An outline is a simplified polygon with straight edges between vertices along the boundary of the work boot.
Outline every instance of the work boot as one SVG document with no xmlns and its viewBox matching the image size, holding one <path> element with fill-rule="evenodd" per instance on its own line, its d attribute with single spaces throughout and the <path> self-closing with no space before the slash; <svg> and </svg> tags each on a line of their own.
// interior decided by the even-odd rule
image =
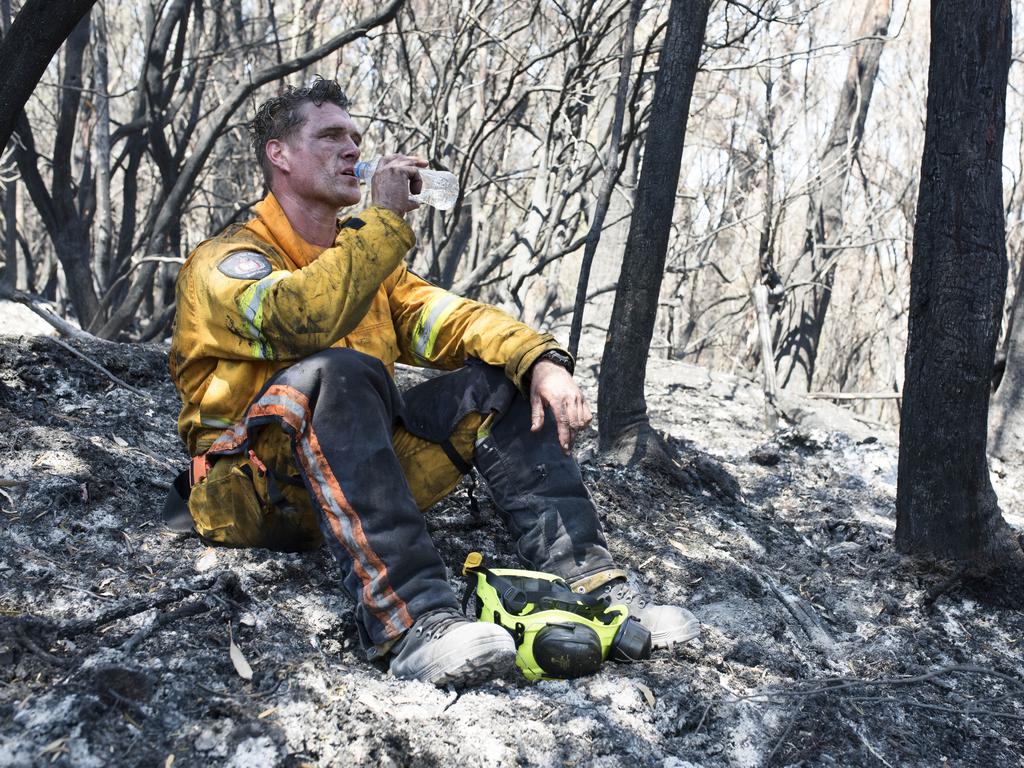
<svg viewBox="0 0 1024 768">
<path fill-rule="evenodd" d="M 440 608 L 420 617 L 393 648 L 390 669 L 393 675 L 400 678 L 421 680 L 439 686 L 453 685 L 461 687 L 476 685 L 501 676 L 511 668 L 515 660 L 516 650 L 512 636 L 498 625 L 470 620 L 454 608 Z"/>
<path fill-rule="evenodd" d="M 652 649 L 666 649 L 693 639 L 699 634 L 699 622 L 693 614 L 682 607 L 670 605 L 660 605 L 650 602 L 647 597 L 639 592 L 624 578 L 617 578 L 588 593 L 609 606 L 614 605 L 626 605 L 631 617 L 636 617 L 645 628 L 652 634 Z"/>
</svg>

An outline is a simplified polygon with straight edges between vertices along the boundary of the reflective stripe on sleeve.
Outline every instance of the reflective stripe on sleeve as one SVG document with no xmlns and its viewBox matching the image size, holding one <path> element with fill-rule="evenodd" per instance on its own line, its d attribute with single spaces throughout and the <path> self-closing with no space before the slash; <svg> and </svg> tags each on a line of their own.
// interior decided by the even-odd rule
<svg viewBox="0 0 1024 768">
<path fill-rule="evenodd" d="M 245 291 L 240 294 L 237 301 L 240 312 L 247 321 L 246 329 L 253 340 L 251 347 L 253 357 L 268 360 L 273 359 L 273 351 L 268 341 L 262 333 L 263 313 L 263 302 L 270 287 L 280 280 L 290 275 L 289 271 L 281 270 L 272 273 L 248 286 Z"/>
<path fill-rule="evenodd" d="M 463 299 L 453 294 L 445 292 L 427 302 L 423 307 L 420 312 L 412 333 L 412 349 L 414 354 L 423 361 L 431 361 L 436 341 L 444 322 L 448 316 Z"/>
</svg>

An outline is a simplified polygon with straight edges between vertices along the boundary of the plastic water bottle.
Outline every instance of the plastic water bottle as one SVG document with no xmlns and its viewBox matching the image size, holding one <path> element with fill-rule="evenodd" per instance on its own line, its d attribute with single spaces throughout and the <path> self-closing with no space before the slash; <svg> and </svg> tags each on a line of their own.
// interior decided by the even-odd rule
<svg viewBox="0 0 1024 768">
<path fill-rule="evenodd" d="M 459 192 L 458 178 L 451 172 L 420 168 L 419 172 L 422 182 L 422 189 L 420 194 L 410 194 L 410 198 L 418 203 L 432 206 L 440 210 L 449 210 L 455 205 Z M 379 155 L 367 160 L 358 162 L 354 169 L 355 175 L 364 183 L 368 184 L 375 172 L 381 157 Z"/>
</svg>

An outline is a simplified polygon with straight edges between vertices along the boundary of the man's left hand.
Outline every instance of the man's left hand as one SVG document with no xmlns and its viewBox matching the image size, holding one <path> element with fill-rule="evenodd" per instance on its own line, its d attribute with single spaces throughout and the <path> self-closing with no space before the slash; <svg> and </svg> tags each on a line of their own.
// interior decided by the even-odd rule
<svg viewBox="0 0 1024 768">
<path fill-rule="evenodd" d="M 556 421 L 559 442 L 563 450 L 568 454 L 571 450 L 579 433 L 591 422 L 592 414 L 581 391 L 568 371 L 556 363 L 546 360 L 539 360 L 531 369 L 530 395 L 531 411 L 531 431 L 537 432 L 542 428 L 545 416 L 545 406 L 551 409 Z"/>
</svg>

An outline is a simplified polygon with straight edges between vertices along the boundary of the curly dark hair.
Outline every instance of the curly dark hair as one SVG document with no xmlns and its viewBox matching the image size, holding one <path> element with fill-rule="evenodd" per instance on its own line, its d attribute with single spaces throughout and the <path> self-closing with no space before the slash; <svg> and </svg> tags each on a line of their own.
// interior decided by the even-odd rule
<svg viewBox="0 0 1024 768">
<path fill-rule="evenodd" d="M 308 87 L 288 87 L 280 94 L 263 103 L 258 109 L 254 118 L 248 125 L 251 136 L 251 143 L 265 180 L 269 187 L 271 179 L 271 166 L 265 152 L 267 142 L 273 139 L 286 139 L 295 133 L 304 123 L 304 117 L 300 108 L 305 102 L 319 106 L 327 102 L 347 110 L 351 102 L 336 80 L 328 80 L 316 75 Z"/>
</svg>

